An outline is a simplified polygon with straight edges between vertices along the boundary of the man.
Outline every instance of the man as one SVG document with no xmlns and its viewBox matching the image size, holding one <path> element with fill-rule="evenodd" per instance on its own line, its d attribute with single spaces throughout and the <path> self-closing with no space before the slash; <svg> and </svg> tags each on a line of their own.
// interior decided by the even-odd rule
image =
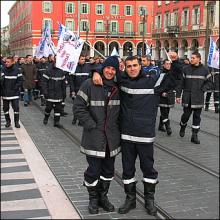
<svg viewBox="0 0 220 220">
<path fill-rule="evenodd" d="M 89 63 L 85 63 L 85 55 L 81 54 L 79 58 L 78 64 L 76 68 L 75 73 L 70 73 L 70 89 L 72 96 L 73 101 L 74 99 L 77 94 L 82 83 L 90 77 L 91 69 L 91 67 Z M 77 120 L 77 119 L 74 114 L 72 124 L 75 125 Z"/>
<path fill-rule="evenodd" d="M 9 113 L 9 107 L 10 101 L 14 112 L 14 120 L 15 126 L 16 128 L 20 128 L 19 119 L 19 90 L 22 84 L 22 75 L 16 65 L 14 64 L 13 57 L 7 57 L 5 65 L 6 66 L 2 68 L 1 73 L 1 93 L 3 101 L 3 109 L 6 121 L 5 127 L 10 127 L 11 125 L 11 121 Z"/>
<path fill-rule="evenodd" d="M 157 66 L 153 65 L 151 61 L 152 61 L 151 56 L 149 55 L 145 55 L 141 56 L 141 58 L 142 68 L 145 73 L 149 75 L 150 74 L 154 74 L 158 75 L 160 74 L 160 70 Z"/>
<path fill-rule="evenodd" d="M 160 102 L 159 107 L 160 105 L 160 110 L 161 114 L 160 119 L 158 130 L 165 132 L 167 132 L 167 135 L 171 135 L 172 134 L 172 130 L 170 124 L 169 116 L 170 108 L 172 108 L 174 106 L 175 102 L 175 96 L 174 89 L 176 85 L 174 75 L 173 77 L 171 70 L 170 72 L 171 66 L 171 62 L 167 59 L 166 58 L 163 62 L 163 68 L 161 72 L 166 74 L 166 76 L 164 80 L 166 80 L 166 85 L 170 87 L 171 88 L 169 91 L 165 92 L 162 93 L 160 97 Z M 165 124 L 165 129 L 164 127 Z"/>
<path fill-rule="evenodd" d="M 98 214 L 98 203 L 105 211 L 114 212 L 114 206 L 109 201 L 107 195 L 109 189 L 110 183 L 114 176 L 114 169 L 115 157 L 120 151 L 120 134 L 118 120 L 119 120 L 120 104 L 118 87 L 116 85 L 114 81 L 114 76 L 119 70 L 119 65 L 118 58 L 113 56 L 106 59 L 102 65 L 101 73 L 104 84 L 101 86 L 94 85 L 91 79 L 87 79 L 82 85 L 77 93 L 73 108 L 74 113 L 84 128 L 81 143 L 81 152 L 86 154 L 86 158 L 89 165 L 84 174 L 84 184 L 87 188 L 89 195 L 89 204 L 88 209 L 91 214 Z"/>
<path fill-rule="evenodd" d="M 159 103 L 159 95 L 162 91 L 160 88 L 160 84 L 165 74 L 161 74 L 160 77 L 156 74 L 150 74 L 142 71 L 141 64 L 138 58 L 134 56 L 126 58 L 125 63 L 126 71 L 121 74 L 117 74 L 117 82 L 120 88 L 121 110 L 120 118 L 121 134 L 122 161 L 123 171 L 123 175 L 122 175 L 126 197 L 125 203 L 120 207 L 118 211 L 120 214 L 124 214 L 136 207 L 136 190 L 135 167 L 135 162 L 138 154 L 140 160 L 140 164 L 143 174 L 143 178 L 145 202 L 145 207 L 149 215 L 156 215 L 156 208 L 154 205 L 154 201 L 155 187 L 158 182 L 158 172 L 154 169 L 153 144 L 155 137 L 155 126 L 157 111 Z M 94 73 L 93 79 L 95 84 L 102 84 L 99 74 Z"/>
<path fill-rule="evenodd" d="M 192 131 L 191 142 L 196 144 L 200 144 L 198 137 L 198 133 L 200 128 L 201 116 L 201 112 L 204 105 L 204 92 L 208 90 L 213 88 L 212 77 L 208 70 L 201 62 L 201 55 L 197 52 L 193 52 L 191 58 L 191 64 L 183 69 L 183 76 L 180 85 L 177 90 L 176 99 L 177 103 L 181 103 L 181 93 L 182 96 L 183 113 L 181 117 L 180 126 L 181 126 L 179 134 L 183 138 L 185 134 L 185 130 L 188 121 L 193 111 Z M 183 90 L 183 95 L 182 93 Z"/>
<path fill-rule="evenodd" d="M 45 74 L 43 74 L 42 83 L 41 82 L 42 87 L 42 91 L 44 96 L 46 100 L 45 116 L 43 122 L 46 125 L 48 122 L 51 110 L 54 108 L 54 127 L 60 128 L 64 127 L 60 124 L 60 117 L 62 105 L 62 101 L 65 99 L 66 95 L 66 90 L 65 75 L 64 71 L 56 67 L 56 59 L 54 56 L 54 62 L 50 64 L 46 70 Z"/>
<path fill-rule="evenodd" d="M 215 111 L 215 113 L 219 113 L 219 69 L 213 68 L 210 67 L 209 69 L 213 77 L 214 86 L 213 91 L 207 91 L 206 97 L 205 100 L 205 111 L 209 111 L 210 99 L 213 92 L 214 105 Z"/>
<path fill-rule="evenodd" d="M 25 64 L 21 66 L 21 70 L 24 78 L 23 86 L 24 90 L 24 106 L 27 107 L 30 103 L 32 100 L 33 89 L 35 88 L 35 82 L 37 75 L 37 69 L 35 65 L 34 63 L 33 65 L 33 59 L 32 55 L 27 55 L 26 58 L 26 62 Z"/>
</svg>

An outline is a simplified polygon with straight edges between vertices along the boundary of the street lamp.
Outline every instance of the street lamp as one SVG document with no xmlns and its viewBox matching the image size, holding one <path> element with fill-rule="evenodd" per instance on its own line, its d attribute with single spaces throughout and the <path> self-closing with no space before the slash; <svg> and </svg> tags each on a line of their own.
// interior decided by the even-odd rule
<svg viewBox="0 0 220 220">
<path fill-rule="evenodd" d="M 144 55 L 144 44 L 145 30 L 145 26 L 147 18 L 148 13 L 146 12 L 148 11 L 143 9 L 141 12 L 141 16 L 143 28 L 141 29 L 143 29 L 142 34 L 142 55 Z"/>
<path fill-rule="evenodd" d="M 106 36 L 106 48 L 107 50 L 106 53 L 107 58 L 109 54 L 109 44 L 108 46 L 109 42 L 109 24 L 110 26 L 109 20 L 109 16 L 106 16 L 106 23 L 105 21 L 106 29 L 106 33 L 107 31 Z"/>
</svg>

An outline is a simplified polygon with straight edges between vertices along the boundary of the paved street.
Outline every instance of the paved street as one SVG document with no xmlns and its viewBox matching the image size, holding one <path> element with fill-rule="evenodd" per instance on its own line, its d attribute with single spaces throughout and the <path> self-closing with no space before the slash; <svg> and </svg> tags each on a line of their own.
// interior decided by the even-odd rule
<svg viewBox="0 0 220 220">
<path fill-rule="evenodd" d="M 73 206 L 75 207 L 82 218 L 105 218 L 109 219 L 116 218 L 146 218 L 153 218 L 147 214 L 142 205 L 138 203 L 137 208 L 126 215 L 121 215 L 116 212 L 108 213 L 100 209 L 100 213 L 94 216 L 90 215 L 87 210 L 88 200 L 88 192 L 82 184 L 83 178 L 83 173 L 87 165 L 86 164 L 85 156 L 79 152 L 78 142 L 81 136 L 82 128 L 71 124 L 72 117 L 71 108 L 72 108 L 71 99 L 67 98 L 65 110 L 70 114 L 66 117 L 62 117 L 61 122 L 70 133 L 77 138 L 74 144 L 63 132 L 58 129 L 53 127 L 53 121 L 52 116 L 47 126 L 42 124 L 43 114 L 35 104 L 25 109 L 21 104 L 21 121 L 39 151 L 44 158 L 51 171 L 68 197 Z M 159 183 L 156 190 L 156 203 L 170 214 L 173 218 L 202 218 L 217 219 L 219 215 L 219 208 L 218 204 L 219 198 L 219 188 L 218 190 L 219 177 L 211 175 L 203 170 L 188 163 L 155 146 L 155 166 L 159 173 Z M 203 116 L 201 130 L 199 137 L 201 141 L 201 145 L 193 145 L 190 141 L 191 129 L 187 128 L 186 136 L 182 139 L 178 135 L 179 126 L 177 122 L 179 119 L 182 108 L 177 106 L 171 111 L 171 125 L 173 129 L 173 134 L 169 137 L 163 133 L 158 132 L 155 144 L 163 145 L 168 149 L 173 151 L 219 174 L 219 156 L 218 115 L 212 111 L 208 112 L 203 112 Z M 110 189 L 109 197 L 112 203 L 118 208 L 124 200 L 125 196 L 122 187 L 113 180 Z M 138 188 L 143 191 L 143 186 L 141 181 L 142 177 L 139 166 L 139 161 L 137 161 L 136 168 L 137 170 L 136 177 L 138 181 Z M 120 154 L 116 161 L 116 171 L 122 172 Z M 203 130 L 208 132 L 204 134 Z M 23 169 L 28 169 L 24 166 Z"/>
</svg>

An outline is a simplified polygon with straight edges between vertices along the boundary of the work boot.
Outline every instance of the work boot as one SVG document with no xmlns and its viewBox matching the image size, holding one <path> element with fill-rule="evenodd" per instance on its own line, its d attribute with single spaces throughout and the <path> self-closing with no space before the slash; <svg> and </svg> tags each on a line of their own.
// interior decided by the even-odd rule
<svg viewBox="0 0 220 220">
<path fill-rule="evenodd" d="M 124 190 L 126 195 L 126 199 L 123 205 L 119 208 L 118 213 L 121 214 L 125 214 L 127 213 L 132 209 L 136 208 L 136 182 L 133 182 L 129 184 L 124 184 Z"/>
<path fill-rule="evenodd" d="M 50 114 L 46 113 L 45 112 L 45 117 L 44 118 L 43 123 L 45 126 L 48 122 L 48 121 Z"/>
<path fill-rule="evenodd" d="M 63 128 L 63 124 L 62 126 L 59 121 L 60 121 L 60 116 L 54 116 L 54 127 L 61 128 Z"/>
<path fill-rule="evenodd" d="M 167 134 L 167 135 L 171 135 L 172 134 L 172 130 L 170 126 L 170 120 L 168 120 L 164 123 L 166 128 Z"/>
<path fill-rule="evenodd" d="M 19 114 L 17 113 L 15 114 L 14 115 L 14 120 L 15 126 L 16 128 L 20 128 L 19 119 Z"/>
<path fill-rule="evenodd" d="M 145 207 L 146 209 L 148 214 L 154 216 L 156 216 L 157 212 L 157 210 L 154 204 L 154 197 L 155 191 L 155 187 L 157 183 L 155 184 L 150 183 L 146 182 L 143 182 L 144 186 L 144 191 Z"/>
<path fill-rule="evenodd" d="M 99 195 L 98 205 L 104 209 L 106 211 L 110 212 L 114 212 L 115 208 L 114 207 L 110 202 L 107 196 L 110 184 L 111 181 L 107 181 L 100 179 L 99 186 L 99 191 L 98 189 Z"/>
<path fill-rule="evenodd" d="M 200 144 L 200 142 L 198 138 L 198 133 L 199 129 L 192 128 L 192 132 L 191 141 L 192 142 L 196 144 Z"/>
<path fill-rule="evenodd" d="M 166 129 L 164 128 L 164 124 L 162 120 L 162 118 L 160 115 L 160 119 L 158 129 L 159 131 L 166 132 Z"/>
<path fill-rule="evenodd" d="M 9 114 L 5 114 L 5 116 L 6 122 L 5 127 L 10 127 L 11 126 L 11 122 L 10 115 Z"/>
<path fill-rule="evenodd" d="M 98 190 L 98 184 L 95 186 L 86 186 L 87 188 L 87 190 L 89 194 L 89 204 L 88 209 L 90 214 L 98 214 L 99 210 L 98 209 L 98 197 L 99 199 Z"/>
<path fill-rule="evenodd" d="M 215 108 L 215 113 L 219 113 L 219 104 L 214 103 L 216 104 L 214 104 Z"/>
<path fill-rule="evenodd" d="M 180 137 L 184 137 L 185 135 L 185 131 L 187 124 L 183 125 L 181 121 L 180 124 L 181 127 L 179 133 Z"/>
<path fill-rule="evenodd" d="M 208 111 L 209 109 L 209 103 L 205 103 L 205 109 L 203 110 Z"/>
</svg>

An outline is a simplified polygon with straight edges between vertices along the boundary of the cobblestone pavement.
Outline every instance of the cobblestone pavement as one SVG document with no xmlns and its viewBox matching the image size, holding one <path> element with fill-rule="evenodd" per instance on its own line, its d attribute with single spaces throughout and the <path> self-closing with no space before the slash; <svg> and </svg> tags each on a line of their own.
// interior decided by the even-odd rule
<svg viewBox="0 0 220 220">
<path fill-rule="evenodd" d="M 59 129 L 53 127 L 53 122 L 51 119 L 46 127 L 42 124 L 43 117 L 42 113 L 33 105 L 27 108 L 21 107 L 21 120 L 29 134 L 32 138 L 59 182 L 71 200 L 73 204 L 79 211 L 83 218 L 126 218 L 137 218 L 148 219 L 153 218 L 147 214 L 142 206 L 140 205 L 126 215 L 120 215 L 116 212 L 110 213 L 100 210 L 100 214 L 90 216 L 87 210 L 88 200 L 88 195 L 86 189 L 82 185 L 83 173 L 87 165 L 86 164 L 85 156 L 80 153 L 77 144 L 73 144 Z M 219 179 L 183 161 L 156 147 L 155 148 L 155 167 L 159 172 L 159 183 L 156 190 L 156 202 L 172 216 L 177 219 L 184 218 L 219 219 Z M 173 129 L 173 134 L 169 137 L 163 133 L 157 132 L 156 142 L 185 156 L 217 172 L 219 171 L 219 138 L 211 135 L 200 132 L 199 137 L 201 141 L 201 145 L 195 145 L 190 142 L 191 129 L 187 128 L 186 134 L 184 138 L 180 138 L 178 134 L 179 130 L 179 125 L 171 121 L 171 125 Z M 201 129 L 217 135 L 219 126 L 218 115 L 211 112 L 203 112 Z M 68 97 L 65 109 L 70 115 L 61 118 L 61 123 L 75 136 L 80 140 L 82 128 L 71 124 L 72 119 L 72 115 L 71 111 L 72 107 L 71 101 Z M 125 196 L 122 188 L 116 182 L 112 181 L 109 198 L 117 209 L 124 200 Z M 182 110 L 178 105 L 171 112 L 171 119 L 179 121 Z M 136 169 L 137 167 L 136 177 L 138 180 L 138 187 L 143 191 L 143 186 L 141 182 L 142 177 L 139 166 L 139 161 L 137 160 Z M 121 163 L 121 156 L 119 155 L 116 160 L 116 169 L 122 172 Z"/>
</svg>

